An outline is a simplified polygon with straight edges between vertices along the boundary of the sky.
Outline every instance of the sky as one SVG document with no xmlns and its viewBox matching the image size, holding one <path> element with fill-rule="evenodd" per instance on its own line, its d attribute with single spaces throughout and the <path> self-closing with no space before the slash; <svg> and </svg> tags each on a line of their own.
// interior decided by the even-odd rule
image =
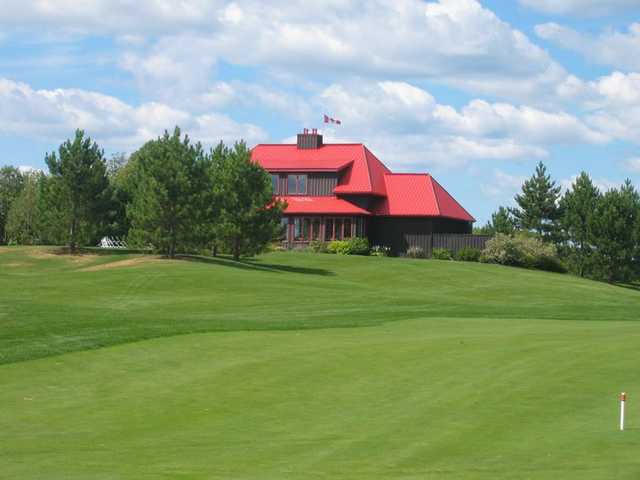
<svg viewBox="0 0 640 480">
<path fill-rule="evenodd" d="M 629 178 L 640 187 L 640 0 L 438 0 L 306 0 L 251 0 L 231 2 L 216 0 L 3 0 L 0 12 L 0 164 L 45 169 L 44 158 L 80 127 L 103 147 L 107 156 L 131 152 L 176 125 L 205 146 L 244 140 L 249 144 L 290 142 L 304 128 L 319 128 L 328 142 L 363 142 L 395 172 L 430 172 L 483 224 L 500 205 L 513 205 L 513 196 L 541 160 L 558 183 L 567 188 L 581 171 L 587 171 L 603 191 Z M 342 120 L 340 127 L 323 125 L 323 114 Z"/>
</svg>

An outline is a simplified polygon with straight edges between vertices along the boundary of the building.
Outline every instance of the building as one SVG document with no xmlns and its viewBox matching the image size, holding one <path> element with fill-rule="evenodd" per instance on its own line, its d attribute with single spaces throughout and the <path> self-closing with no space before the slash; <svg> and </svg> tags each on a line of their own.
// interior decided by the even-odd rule
<svg viewBox="0 0 640 480">
<path fill-rule="evenodd" d="M 290 247 L 305 244 L 312 240 L 330 241 L 358 236 L 367 237 L 372 245 L 388 246 L 395 253 L 402 253 L 411 245 L 424 245 L 435 234 L 471 234 L 474 218 L 429 174 L 392 173 L 364 144 L 324 144 L 322 135 L 315 130 L 306 130 L 297 136 L 297 144 L 259 144 L 252 149 L 252 158 L 271 174 L 275 195 L 289 204 L 284 213 L 286 237 L 285 242 Z"/>
</svg>

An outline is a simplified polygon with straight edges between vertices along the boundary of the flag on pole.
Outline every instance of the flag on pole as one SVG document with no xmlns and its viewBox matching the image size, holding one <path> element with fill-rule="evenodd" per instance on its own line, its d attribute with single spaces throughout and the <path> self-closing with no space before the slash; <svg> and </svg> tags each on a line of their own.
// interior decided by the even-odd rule
<svg viewBox="0 0 640 480">
<path fill-rule="evenodd" d="M 324 114 L 324 123 L 329 123 L 334 124 L 341 125 L 341 121 L 328 116 L 329 115 Z"/>
</svg>

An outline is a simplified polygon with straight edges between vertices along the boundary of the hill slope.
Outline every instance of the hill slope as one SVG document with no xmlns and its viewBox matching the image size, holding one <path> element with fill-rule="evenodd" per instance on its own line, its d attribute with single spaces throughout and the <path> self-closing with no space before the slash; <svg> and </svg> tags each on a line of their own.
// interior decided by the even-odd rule
<svg viewBox="0 0 640 480">
<path fill-rule="evenodd" d="M 0 248 L 0 363 L 4 363 L 170 335 L 211 331 L 271 330 L 370 326 L 397 320 L 435 317 L 588 320 L 636 320 L 640 305 L 640 292 L 562 275 L 480 264 L 383 258 L 341 257 L 295 253 L 276 253 L 264 256 L 255 261 L 238 264 L 225 259 L 181 260 L 171 261 L 139 256 L 62 256 L 40 248 Z"/>
<path fill-rule="evenodd" d="M 640 292 L 558 275 L 473 264 L 296 254 L 272 254 L 239 268 L 223 261 L 213 263 L 143 259 L 135 257 L 60 257 L 35 249 L 3 249 L 0 258 L 0 348 L 5 364 L 0 366 L 0 472 L 8 478 L 83 479 L 87 478 L 286 479 L 549 479 L 639 478 L 640 402 L 634 400 L 640 388 L 637 354 L 640 343 Z M 617 391 L 630 391 L 627 432 L 617 432 Z"/>
</svg>

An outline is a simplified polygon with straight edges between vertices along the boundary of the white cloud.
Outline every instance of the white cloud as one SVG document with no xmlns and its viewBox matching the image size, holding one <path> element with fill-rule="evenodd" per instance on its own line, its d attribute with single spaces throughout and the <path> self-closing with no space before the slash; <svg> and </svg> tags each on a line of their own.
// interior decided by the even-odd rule
<svg viewBox="0 0 640 480">
<path fill-rule="evenodd" d="M 504 103 L 489 103 L 483 100 L 473 100 L 459 111 L 450 106 L 438 104 L 429 92 L 404 82 L 361 83 L 346 85 L 333 84 L 320 94 L 315 102 L 341 119 L 349 129 L 375 131 L 383 130 L 391 133 L 408 134 L 413 132 L 436 133 L 470 139 L 484 139 L 485 144 L 488 139 L 508 141 L 511 147 L 502 151 L 512 151 L 518 156 L 521 151 L 512 147 L 518 145 L 536 146 L 536 157 L 544 151 L 543 145 L 579 143 L 604 143 L 609 140 L 607 136 L 586 126 L 578 118 L 561 111 L 549 112 L 527 106 L 516 106 Z"/>
<path fill-rule="evenodd" d="M 626 70 L 640 70 L 640 23 L 632 23 L 625 33 L 611 30 L 607 30 L 596 36 L 580 32 L 570 28 L 553 23 L 547 23 L 534 27 L 538 37 L 551 41 L 564 48 L 580 53 L 588 60 L 596 63 Z"/>
<path fill-rule="evenodd" d="M 254 125 L 237 123 L 228 117 L 219 113 L 209 113 L 197 115 L 156 102 L 149 102 L 135 107 L 108 95 L 77 89 L 36 90 L 26 84 L 0 78 L 0 103 L 4 106 L 0 112 L 0 133 L 59 141 L 70 135 L 76 127 L 84 129 L 107 147 L 131 150 L 178 124 L 196 140 L 213 145 L 219 141 L 231 142 L 242 139 L 252 143 L 265 140 L 267 136 L 261 128 Z"/>
<path fill-rule="evenodd" d="M 611 137 L 636 143 L 640 143 L 640 73 L 625 74 L 620 72 L 613 73 L 590 82 L 584 82 L 574 91 L 575 95 L 582 103 L 587 112 L 585 116 L 585 123 Z"/>
<path fill-rule="evenodd" d="M 475 0 L 402 0 L 390 1 L 329 0 L 310 2 L 303 0 L 239 0 L 235 2 L 200 0 L 127 0 L 83 2 L 72 0 L 5 0 L 0 15 L 0 26 L 43 32 L 69 31 L 85 35 L 114 34 L 126 48 L 120 65 L 134 74 L 146 91 L 158 83 L 166 92 L 174 82 L 180 91 L 197 87 L 220 59 L 230 63 L 262 67 L 272 71 L 284 71 L 308 78 L 311 71 L 316 76 L 335 78 L 356 75 L 380 78 L 427 78 L 471 91 L 529 100 L 536 94 L 551 94 L 557 84 L 565 80 L 567 73 L 548 53 Z M 155 38 L 154 34 L 161 37 L 151 46 L 145 39 Z"/>
<path fill-rule="evenodd" d="M 96 0 L 90 1 L 64 0 L 4 0 L 0 12 L 0 24 L 12 29 L 38 28 L 54 30 L 83 35 L 91 34 L 144 32 L 148 33 L 172 31 L 176 29 L 211 27 L 226 2 L 213 0 Z"/>
<path fill-rule="evenodd" d="M 630 172 L 640 174 L 640 156 L 636 157 L 633 157 L 626 159 L 623 163 L 624 168 Z"/>
<path fill-rule="evenodd" d="M 607 15 L 613 15 L 630 11 L 640 8 L 640 0 L 609 0 L 605 1 L 601 0 L 520 0 L 520 4 L 548 14 L 574 15 L 581 17 L 591 17 Z"/>
<path fill-rule="evenodd" d="M 496 169 L 493 174 L 493 178 L 487 182 L 483 182 L 481 186 L 481 191 L 486 195 L 493 198 L 498 198 L 504 201 L 513 201 L 513 198 L 517 192 L 519 192 L 527 177 L 518 175 L 512 175 L 498 169 Z"/>
</svg>

